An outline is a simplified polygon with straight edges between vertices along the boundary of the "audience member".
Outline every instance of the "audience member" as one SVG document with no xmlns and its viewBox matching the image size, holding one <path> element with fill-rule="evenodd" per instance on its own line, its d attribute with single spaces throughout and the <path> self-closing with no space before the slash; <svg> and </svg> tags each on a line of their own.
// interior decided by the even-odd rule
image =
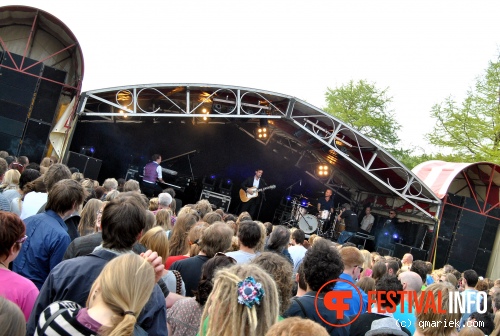
<svg viewBox="0 0 500 336">
<path fill-rule="evenodd" d="M 81 215 L 80 221 L 78 226 L 78 230 L 80 237 L 82 237 L 97 232 L 96 225 L 96 220 L 103 203 L 100 199 L 90 199 L 85 205 L 82 210 Z"/>
<path fill-rule="evenodd" d="M 25 169 L 21 174 L 19 182 L 19 186 L 18 193 L 19 191 L 19 196 L 12 199 L 10 204 L 11 212 L 15 213 L 16 215 L 20 216 L 22 210 L 23 198 L 25 194 L 24 189 L 27 184 L 31 182 L 40 177 L 40 172 L 32 169 Z"/>
<path fill-rule="evenodd" d="M 288 245 L 290 241 L 290 236 L 291 236 L 290 232 L 286 227 L 282 225 L 277 225 L 279 226 L 275 226 L 272 232 L 269 237 L 266 247 L 266 251 L 274 252 L 283 255 L 293 266 L 293 261 L 287 249 Z"/>
<path fill-rule="evenodd" d="M 388 292 L 396 292 L 398 295 L 390 297 L 396 306 L 400 303 L 401 297 L 401 292 L 403 289 L 401 282 L 394 276 L 387 274 L 376 282 L 376 291 L 379 292 L 376 297 L 380 300 L 377 305 L 371 307 L 370 312 L 360 314 L 356 320 L 351 324 L 350 333 L 351 336 L 364 336 L 372 327 L 372 323 L 377 320 L 384 319 L 390 319 L 393 324 L 398 324 L 398 320 L 394 318 L 392 313 L 389 312 L 386 308 L 390 306 L 390 301 L 388 299 Z M 410 336 L 412 335 L 409 330 L 404 327 L 400 327 L 399 330 Z M 384 323 L 388 323 L 386 320 Z M 379 311 L 380 309 L 384 311 Z"/>
<path fill-rule="evenodd" d="M 229 248 L 231 244 L 232 231 L 225 223 L 219 222 L 211 225 L 204 231 L 199 243 L 201 250 L 197 256 L 192 257 L 174 262 L 170 267 L 170 270 L 177 270 L 181 275 L 185 283 L 186 291 L 186 296 L 192 297 L 194 295 L 193 290 L 195 290 L 201 277 L 201 271 L 203 264 L 219 252 L 224 252 Z"/>
<path fill-rule="evenodd" d="M 280 314 L 282 314 L 290 307 L 290 300 L 292 296 L 293 282 L 292 278 L 293 272 L 292 266 L 290 264 L 284 257 L 278 254 L 270 252 L 265 252 L 254 258 L 251 263 L 259 266 L 267 272 L 274 280 L 278 291 L 280 302 L 279 301 L 280 307 Z"/>
<path fill-rule="evenodd" d="M 10 264 L 17 256 L 22 245 L 27 239 L 26 229 L 24 224 L 17 215 L 11 213 L 0 211 L 0 295 L 13 302 L 21 309 L 27 321 L 39 292 L 37 287 L 29 280 L 8 269 Z"/>
<path fill-rule="evenodd" d="M 48 196 L 53 186 L 58 182 L 64 179 L 71 179 L 71 173 L 68 168 L 68 167 L 62 164 L 53 164 L 48 169 L 42 178 L 46 188 L 46 192 L 30 192 L 24 195 L 23 204 L 21 215 L 21 219 L 25 219 L 40 212 L 46 210 L 44 207 L 47 202 Z"/>
<path fill-rule="evenodd" d="M 243 221 L 240 225 L 238 230 L 239 250 L 234 252 L 228 252 L 227 255 L 235 259 L 237 263 L 247 263 L 251 261 L 257 254 L 255 248 L 261 240 L 262 236 L 260 225 L 253 221 Z"/>
<path fill-rule="evenodd" d="M 25 219 L 26 228 L 27 242 L 23 244 L 17 258 L 13 264 L 13 270 L 17 273 L 31 280 L 39 288 L 41 288 L 50 271 L 61 261 L 65 252 L 71 241 L 70 237 L 67 232 L 67 227 L 63 220 L 79 208 L 83 202 L 85 197 L 84 190 L 78 182 L 68 179 L 59 181 L 55 184 L 49 193 L 46 208 L 46 212 L 35 215 Z M 49 170 L 46 175 L 47 176 L 52 168 L 58 165 L 54 165 Z"/>
<path fill-rule="evenodd" d="M 146 232 L 140 239 L 140 243 L 145 246 L 149 250 L 155 251 L 164 261 L 168 258 L 168 247 L 169 249 L 168 239 L 165 234 L 161 227 L 154 227 Z M 176 293 L 180 295 L 185 296 L 185 286 L 181 276 L 179 272 L 175 271 L 170 271 L 166 269 L 163 271 L 162 278 L 170 292 Z"/>
<path fill-rule="evenodd" d="M 218 269 L 231 266 L 235 264 L 235 260 L 229 257 L 222 255 L 218 255 L 206 262 L 202 268 L 202 273 L 194 298 L 188 298 L 177 301 L 169 310 L 167 319 L 168 335 L 173 336 L 195 336 L 199 330 L 201 318 L 205 304 L 213 288 L 213 280 Z"/>
<path fill-rule="evenodd" d="M 241 264 L 219 270 L 216 275 L 212 292 L 203 311 L 199 333 L 200 336 L 213 335 L 217 334 L 222 336 L 243 335 L 252 336 L 265 335 L 269 328 L 278 321 L 279 313 L 279 297 L 274 280 L 266 272 L 256 265 L 248 264 Z"/>
<path fill-rule="evenodd" d="M 1 325 L 0 335 L 5 336 L 25 336 L 26 332 L 26 321 L 24 317 L 22 312 L 18 306 L 12 302 L 1 296 L 0 297 L 0 327 Z"/>
<path fill-rule="evenodd" d="M 401 299 L 401 303 L 398 304 L 396 310 L 393 315 L 399 322 L 403 324 L 412 334 L 416 332 L 415 331 L 416 318 L 413 307 L 410 307 L 410 299 L 409 295 L 416 295 L 420 299 L 422 285 L 423 283 L 421 277 L 417 273 L 410 271 L 404 271 L 397 276 L 402 285 L 404 291 L 405 291 L 404 295 Z M 402 303 L 403 305 L 401 308 Z"/>
<path fill-rule="evenodd" d="M 290 317 L 297 316 L 310 319 L 318 323 L 324 327 L 330 335 L 349 335 L 349 325 L 342 327 L 335 327 L 329 324 L 325 323 L 323 319 L 327 319 L 332 324 L 347 324 L 350 319 L 346 316 L 342 319 L 338 319 L 336 311 L 327 308 L 325 301 L 329 299 L 324 297 L 330 290 L 330 286 L 327 286 L 328 283 L 339 278 L 344 268 L 342 259 L 337 249 L 332 246 L 329 241 L 322 239 L 314 244 L 308 251 L 303 259 L 305 281 L 307 285 L 307 293 L 301 297 L 292 299 L 291 305 L 283 315 L 285 317 Z"/>
<path fill-rule="evenodd" d="M 472 313 L 476 311 L 477 304 L 480 300 L 479 292 L 475 288 L 476 285 L 479 279 L 478 274 L 473 270 L 467 270 L 463 272 L 462 283 L 464 286 L 464 291 L 460 294 L 465 306 L 465 311 L 462 316 L 460 320 L 460 327 L 463 327 L 468 318 Z"/>
<path fill-rule="evenodd" d="M 355 283 L 359 278 L 361 273 L 363 270 L 361 266 L 364 262 L 364 257 L 358 248 L 354 247 L 344 247 L 339 251 L 344 267 L 343 273 L 340 274 L 339 279 L 346 280 L 341 282 L 336 283 L 333 289 L 335 291 L 351 291 L 352 297 L 349 299 L 343 301 L 349 304 L 349 309 L 343 313 L 349 316 L 358 314 L 358 312 L 367 312 L 368 296 L 364 291 L 360 289 L 361 299 Z"/>
<path fill-rule="evenodd" d="M 63 300 L 74 301 L 83 307 L 91 291 L 91 286 L 107 263 L 119 255 L 129 253 L 144 228 L 146 218 L 144 206 L 134 196 L 122 196 L 108 203 L 104 209 L 102 216 L 102 233 L 103 243 L 101 248 L 95 249 L 92 254 L 63 261 L 52 270 L 41 289 L 28 323 L 27 335 L 33 335 L 38 321 L 43 310 L 53 302 Z M 149 335 L 163 335 L 166 324 L 166 314 L 165 297 L 158 285 L 154 287 L 153 293 L 142 312 L 138 317 L 137 322 Z M 155 266 L 156 273 L 162 273 L 164 265 Z"/>
<path fill-rule="evenodd" d="M 82 309 L 80 303 L 69 301 L 57 301 L 51 304 L 41 313 L 36 329 L 36 335 L 53 335 L 48 330 L 54 331 L 59 335 L 75 335 L 77 331 L 81 335 L 130 336 L 147 333 L 141 327 L 136 324 L 138 317 L 151 296 L 155 285 L 155 271 L 148 261 L 134 254 L 124 254 L 113 259 L 106 265 L 91 287 L 86 304 L 86 308 Z"/>
<path fill-rule="evenodd" d="M 294 264 L 294 272 L 297 272 L 298 268 L 304 257 L 307 250 L 304 246 L 305 236 L 305 232 L 300 229 L 296 229 L 293 233 L 291 237 L 292 241 L 292 245 L 288 249 Z"/>
<path fill-rule="evenodd" d="M 459 321 L 462 313 L 448 311 L 450 296 L 450 292 L 455 292 L 454 288 L 448 284 L 440 283 L 434 283 L 426 288 L 426 293 L 432 292 L 432 296 L 427 295 L 423 296 L 422 304 L 423 308 L 425 305 L 434 306 L 437 301 L 442 305 L 437 309 L 445 311 L 447 313 L 439 313 L 432 309 L 423 310 L 416 312 L 416 330 L 413 336 L 432 336 L 437 335 L 444 336 L 457 335 L 458 333 L 455 323 L 449 323 L 449 321 Z M 426 302 L 431 299 L 433 303 Z"/>
<path fill-rule="evenodd" d="M 329 335 L 325 328 L 319 324 L 313 321 L 308 319 L 304 319 L 297 317 L 293 317 L 280 321 L 272 326 L 268 331 L 265 336 L 308 336 L 312 335 L 317 336 L 327 336 Z"/>
</svg>

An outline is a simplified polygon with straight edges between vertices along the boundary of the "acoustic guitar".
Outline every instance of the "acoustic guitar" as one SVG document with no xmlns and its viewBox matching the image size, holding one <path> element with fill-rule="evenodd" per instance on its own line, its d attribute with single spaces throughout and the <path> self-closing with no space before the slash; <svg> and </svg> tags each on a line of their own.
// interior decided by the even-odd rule
<svg viewBox="0 0 500 336">
<path fill-rule="evenodd" d="M 243 202 L 247 202 L 253 198 L 258 197 L 258 192 L 273 189 L 277 188 L 276 187 L 275 185 L 271 185 L 263 188 L 257 189 L 256 187 L 252 187 L 248 189 L 248 191 L 247 193 L 244 189 L 240 189 L 240 193 L 239 191 L 241 201 Z"/>
</svg>

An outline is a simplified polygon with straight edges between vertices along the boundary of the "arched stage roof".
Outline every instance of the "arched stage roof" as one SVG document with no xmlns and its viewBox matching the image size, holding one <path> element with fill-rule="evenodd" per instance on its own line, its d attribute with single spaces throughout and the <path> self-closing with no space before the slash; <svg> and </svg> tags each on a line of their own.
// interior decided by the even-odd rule
<svg viewBox="0 0 500 336">
<path fill-rule="evenodd" d="M 62 85 L 64 89 L 73 93 L 80 91 L 84 72 L 84 65 L 83 54 L 78 41 L 73 33 L 61 20 L 49 13 L 36 8 L 25 6 L 5 6 L 0 8 L 0 51 L 5 52 L 7 61 L 0 65 L 1 67 Z M 67 72 L 67 79 L 63 82 L 55 81 L 43 75 L 33 72 L 34 67 L 40 63 Z M 37 61 L 36 63 L 24 61 L 26 57 Z M 11 55 L 20 55 L 24 58 L 19 60 Z"/>
<path fill-rule="evenodd" d="M 406 202 L 405 212 L 416 221 L 429 222 L 434 216 L 436 207 L 441 204 L 441 200 L 415 174 L 393 157 L 383 148 L 375 142 L 341 121 L 306 102 L 288 95 L 249 88 L 223 85 L 201 84 L 145 84 L 95 90 L 83 93 L 76 111 L 80 122 L 91 123 L 146 123 L 157 122 L 162 118 L 180 118 L 187 119 L 194 124 L 230 124 L 238 121 L 239 129 L 263 145 L 272 146 L 277 154 L 282 149 L 300 154 L 294 166 L 301 167 L 311 176 L 315 176 L 314 170 L 320 164 L 327 165 L 331 174 L 321 182 L 334 189 L 345 188 L 358 196 L 355 202 L 362 202 L 361 194 L 367 194 L 371 197 L 381 197 L 399 199 L 398 204 Z M 256 126 L 268 124 L 269 136 L 264 140 L 258 138 L 255 133 Z"/>
<path fill-rule="evenodd" d="M 477 204 L 483 203 L 483 205 L 478 207 L 481 213 L 488 216 L 490 212 L 500 206 L 500 166 L 495 164 L 486 162 L 470 163 L 453 163 L 436 160 L 422 163 L 415 167 L 412 171 L 426 184 L 430 187 L 439 198 L 443 199 L 448 193 L 473 198 Z"/>
</svg>

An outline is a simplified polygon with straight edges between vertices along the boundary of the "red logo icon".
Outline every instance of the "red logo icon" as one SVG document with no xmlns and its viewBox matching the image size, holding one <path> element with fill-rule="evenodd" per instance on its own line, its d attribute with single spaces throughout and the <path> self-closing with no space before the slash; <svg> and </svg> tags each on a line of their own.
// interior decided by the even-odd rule
<svg viewBox="0 0 500 336">
<path fill-rule="evenodd" d="M 314 303 L 316 311 L 318 315 L 324 323 L 334 327 L 343 327 L 351 324 L 358 318 L 362 311 L 363 300 L 361 292 L 357 286 L 351 282 L 343 279 L 336 279 L 328 282 L 323 285 L 317 293 L 315 299 Z M 323 316 L 318 309 L 318 299 L 322 289 L 326 286 L 333 287 L 331 286 L 337 282 L 343 282 L 348 284 L 354 288 L 358 293 L 360 305 L 359 310 L 356 316 L 351 319 L 348 323 L 340 324 L 336 324 L 331 322 L 326 319 L 327 317 Z M 328 310 L 335 311 L 336 315 L 336 318 L 342 320 L 345 316 L 345 312 L 349 310 L 350 306 L 347 301 L 353 298 L 353 292 L 349 290 L 332 290 L 327 292 L 324 296 L 323 300 L 325 306 Z"/>
</svg>

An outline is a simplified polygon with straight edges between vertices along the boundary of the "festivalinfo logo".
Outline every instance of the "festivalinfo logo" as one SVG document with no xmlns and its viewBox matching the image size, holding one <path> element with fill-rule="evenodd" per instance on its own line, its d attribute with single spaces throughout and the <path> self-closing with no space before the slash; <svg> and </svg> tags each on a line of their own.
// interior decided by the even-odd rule
<svg viewBox="0 0 500 336">
<path fill-rule="evenodd" d="M 368 291 L 368 312 L 384 314 L 397 312 L 417 314 L 422 313 L 447 314 L 448 313 L 470 313 L 474 312 L 485 313 L 487 309 L 486 305 L 480 304 L 487 301 L 487 297 L 485 292 L 464 292 L 465 300 L 459 291 L 450 291 L 448 295 L 448 303 L 447 307 L 443 307 L 443 299 L 441 291 L 437 293 L 437 298 L 434 297 L 434 293 L 430 291 L 423 291 L 419 294 L 415 291 Z M 324 296 L 324 304 L 327 309 L 335 312 L 336 319 L 342 319 L 347 316 L 346 312 L 350 311 L 351 304 L 355 299 L 358 303 L 363 301 L 361 290 L 354 284 L 348 280 L 336 279 L 328 282 L 322 286 L 315 299 L 315 305 L 316 311 L 321 319 L 329 325 L 337 327 L 343 327 L 352 323 L 363 313 L 361 305 L 355 305 L 360 307 L 357 314 L 348 316 L 350 321 L 344 324 L 336 324 L 328 321 L 326 316 L 322 316 L 320 310 L 318 310 L 317 302 L 321 291 L 324 287 L 332 287 L 338 282 L 342 282 L 347 283 L 352 286 L 353 290 L 329 290 Z M 450 325 L 454 324 L 458 327 L 459 321 L 449 321 Z M 359 297 L 359 301 L 355 297 Z M 397 302 L 399 297 L 399 305 Z"/>
</svg>

